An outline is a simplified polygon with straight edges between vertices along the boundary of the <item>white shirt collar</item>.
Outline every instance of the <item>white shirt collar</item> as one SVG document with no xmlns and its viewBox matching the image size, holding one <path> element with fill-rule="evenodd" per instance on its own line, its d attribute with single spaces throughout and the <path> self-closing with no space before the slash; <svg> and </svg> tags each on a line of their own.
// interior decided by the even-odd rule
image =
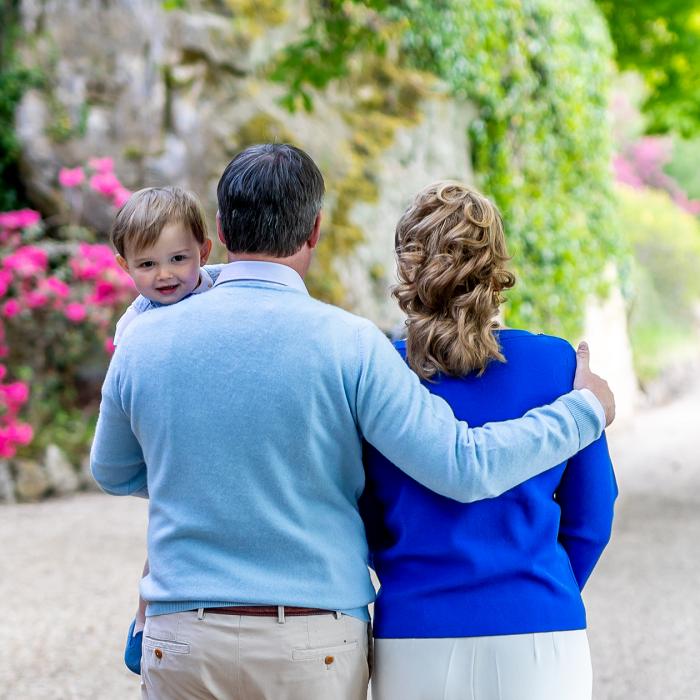
<svg viewBox="0 0 700 700">
<path fill-rule="evenodd" d="M 289 287 L 308 294 L 302 278 L 297 272 L 287 265 L 263 261 L 247 261 L 237 261 L 229 263 L 223 267 L 214 286 L 218 286 L 223 283 L 238 280 L 251 280 L 269 282 Z"/>
<path fill-rule="evenodd" d="M 207 291 L 212 288 L 213 284 L 214 284 L 212 279 L 207 270 L 202 267 L 200 269 L 200 282 L 197 287 L 193 290 L 192 294 L 199 294 Z"/>
</svg>

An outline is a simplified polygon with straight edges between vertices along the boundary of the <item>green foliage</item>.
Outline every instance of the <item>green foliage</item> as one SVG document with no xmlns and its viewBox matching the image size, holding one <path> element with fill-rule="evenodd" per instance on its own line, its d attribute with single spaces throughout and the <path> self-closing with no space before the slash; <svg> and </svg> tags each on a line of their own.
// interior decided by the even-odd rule
<svg viewBox="0 0 700 700">
<path fill-rule="evenodd" d="M 637 190 L 619 184 L 619 195 L 621 224 L 633 253 L 632 275 L 634 294 L 632 298 L 630 316 L 630 332 L 636 368 L 641 379 L 651 379 L 669 360 L 669 343 L 679 348 L 692 342 L 698 304 L 700 300 L 700 224 L 696 218 L 680 209 L 665 192 L 647 189 Z"/>
<path fill-rule="evenodd" d="M 308 109 L 312 104 L 312 89 L 324 89 L 331 80 L 347 75 L 361 54 L 394 50 L 393 64 L 434 73 L 448 83 L 454 94 L 475 104 L 479 113 L 470 132 L 474 165 L 484 192 L 494 198 L 503 211 L 514 267 L 520 282 L 508 296 L 507 322 L 572 337 L 579 333 L 585 299 L 603 286 L 598 273 L 617 251 L 615 217 L 610 169 L 611 149 L 607 111 L 612 48 L 605 23 L 592 0 L 460 0 L 379 2 L 337 2 L 322 3 L 302 41 L 288 47 L 273 76 L 288 84 L 287 105 L 293 108 L 301 101 Z M 396 51 L 394 38 L 400 38 L 400 50 Z"/>
<path fill-rule="evenodd" d="M 35 71 L 29 70 L 20 64 L 15 51 L 18 34 L 18 3 L 14 1 L 3 4 L 0 10 L 0 211 L 12 210 L 24 204 L 17 163 L 20 151 L 14 127 L 15 110 L 26 89 L 40 84 L 41 76 Z"/>
<path fill-rule="evenodd" d="M 680 185 L 690 199 L 700 200 L 700 166 L 700 138 L 687 140 L 678 139 L 674 140 L 673 149 L 671 160 L 665 169 Z"/>
<path fill-rule="evenodd" d="M 75 465 L 89 452 L 99 401 L 99 392 L 109 360 L 108 346 L 116 322 L 133 296 L 133 288 L 124 278 L 107 246 L 93 245 L 92 250 L 99 249 L 102 267 L 97 271 L 94 253 L 85 250 L 86 241 L 94 240 L 94 232 L 80 227 L 65 226 L 56 231 L 65 240 L 50 240 L 45 237 L 42 226 L 22 232 L 22 247 L 0 243 L 0 252 L 5 259 L 32 246 L 47 253 L 48 263 L 46 271 L 17 274 L 9 290 L 10 300 L 21 305 L 21 312 L 3 318 L 1 335 L 7 356 L 2 362 L 7 365 L 13 379 L 27 382 L 32 392 L 22 417 L 34 428 L 34 438 L 29 445 L 20 449 L 20 455 L 35 458 L 50 444 L 58 445 Z M 45 283 L 47 279 L 65 284 L 70 296 L 52 298 Z M 72 321 L 64 310 L 69 302 L 84 309 L 85 318 Z M 78 271 L 80 265 L 94 268 L 87 278 Z M 27 300 L 32 293 L 36 296 L 31 305 Z"/>
<path fill-rule="evenodd" d="M 602 286 L 600 271 L 617 250 L 615 214 L 610 169 L 611 150 L 607 112 L 611 47 L 605 23 L 592 2 L 571 0 L 444 0 L 440 3 L 409 2 L 413 25 L 405 37 L 405 48 L 419 67 L 432 70 L 448 82 L 454 93 L 475 103 L 479 114 L 471 129 L 472 157 L 481 187 L 501 207 L 518 284 L 508 295 L 506 318 L 509 325 L 527 327 L 574 337 L 579 331 L 586 299 Z"/>
<path fill-rule="evenodd" d="M 161 4 L 164 10 L 169 11 L 182 9 L 186 9 L 187 5 L 186 0 L 162 0 Z"/>
<path fill-rule="evenodd" d="M 69 141 L 74 138 L 84 136 L 87 130 L 87 122 L 89 114 L 89 108 L 87 104 L 83 103 L 80 108 L 77 120 L 73 120 L 65 105 L 51 93 L 47 96 L 49 102 L 52 118 L 46 129 L 47 135 L 56 143 L 64 143 Z"/>
<path fill-rule="evenodd" d="M 266 142 L 285 143 L 290 143 L 294 141 L 294 136 L 285 128 L 284 124 L 267 113 L 263 112 L 259 112 L 253 116 L 239 127 L 234 138 L 236 153 L 252 145 Z"/>
<path fill-rule="evenodd" d="M 644 111 L 648 118 L 648 129 L 651 133 L 673 131 L 689 137 L 700 130 L 700 11 L 700 3 L 691 0 L 596 0 L 608 20 L 612 37 L 616 47 L 617 61 L 621 69 L 638 71 L 645 80 L 649 93 L 644 105 Z"/>
<path fill-rule="evenodd" d="M 225 0 L 227 5 L 233 12 L 236 18 L 247 20 L 252 20 L 256 26 L 274 26 L 284 23 L 288 17 L 288 13 L 285 7 L 285 0 Z"/>
<path fill-rule="evenodd" d="M 289 87 L 282 103 L 291 111 L 295 111 L 301 106 L 309 112 L 313 107 L 313 90 L 325 89 L 331 81 L 348 76 L 351 72 L 352 56 L 370 53 L 384 55 L 393 25 L 381 14 L 391 7 L 389 0 L 371 0 L 348 2 L 341 0 L 311 0 L 311 10 L 314 19 L 305 30 L 301 39 L 285 48 L 270 75 L 271 80 L 284 83 Z"/>
</svg>

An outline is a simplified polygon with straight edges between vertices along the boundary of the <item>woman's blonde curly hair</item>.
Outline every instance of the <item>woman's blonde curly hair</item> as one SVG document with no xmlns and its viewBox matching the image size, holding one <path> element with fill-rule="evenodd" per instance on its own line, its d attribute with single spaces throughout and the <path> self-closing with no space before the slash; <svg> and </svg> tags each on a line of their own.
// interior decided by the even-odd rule
<svg viewBox="0 0 700 700">
<path fill-rule="evenodd" d="M 407 359 L 412 369 L 422 378 L 429 379 L 439 372 L 459 377 L 475 371 L 481 376 L 490 360 L 505 361 L 495 335 L 499 305 L 503 301 L 501 292 L 514 286 L 515 276 L 504 267 L 508 259 L 502 220 L 497 207 L 480 193 L 459 182 L 439 180 L 418 193 L 397 224 L 395 243 L 399 281 L 392 293 L 407 316 Z"/>
</svg>

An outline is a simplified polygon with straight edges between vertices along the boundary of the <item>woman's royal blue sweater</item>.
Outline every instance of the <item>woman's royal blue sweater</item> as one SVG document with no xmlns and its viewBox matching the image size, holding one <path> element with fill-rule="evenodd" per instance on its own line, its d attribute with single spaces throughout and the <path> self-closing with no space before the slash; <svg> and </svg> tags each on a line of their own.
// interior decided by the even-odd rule
<svg viewBox="0 0 700 700">
<path fill-rule="evenodd" d="M 585 611 L 580 592 L 610 537 L 617 488 L 605 435 L 569 460 L 493 499 L 463 504 L 431 492 L 406 475 L 368 444 L 365 449 L 367 482 L 362 505 L 373 564 L 382 585 L 375 606 L 374 631 L 377 638 L 464 637 L 582 629 L 586 627 Z M 443 376 L 424 385 L 449 403 L 457 417 L 474 426 L 518 417 L 531 408 L 546 404 L 572 389 L 576 355 L 568 343 L 558 338 L 509 329 L 498 333 L 506 363 L 493 361 L 481 377 L 474 375 L 458 378 Z M 405 358 L 405 340 L 395 345 Z"/>
</svg>

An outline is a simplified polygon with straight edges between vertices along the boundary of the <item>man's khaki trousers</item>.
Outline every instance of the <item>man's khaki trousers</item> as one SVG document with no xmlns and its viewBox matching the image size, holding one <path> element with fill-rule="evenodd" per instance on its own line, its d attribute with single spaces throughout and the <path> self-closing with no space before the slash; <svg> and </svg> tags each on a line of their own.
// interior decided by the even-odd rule
<svg viewBox="0 0 700 700">
<path fill-rule="evenodd" d="M 287 616 L 282 622 L 275 617 L 244 616 L 208 613 L 204 610 L 149 617 L 144 631 L 142 669 L 142 699 L 154 700 L 366 700 L 368 680 L 368 624 L 350 616 L 333 614 L 301 616 Z"/>
</svg>

